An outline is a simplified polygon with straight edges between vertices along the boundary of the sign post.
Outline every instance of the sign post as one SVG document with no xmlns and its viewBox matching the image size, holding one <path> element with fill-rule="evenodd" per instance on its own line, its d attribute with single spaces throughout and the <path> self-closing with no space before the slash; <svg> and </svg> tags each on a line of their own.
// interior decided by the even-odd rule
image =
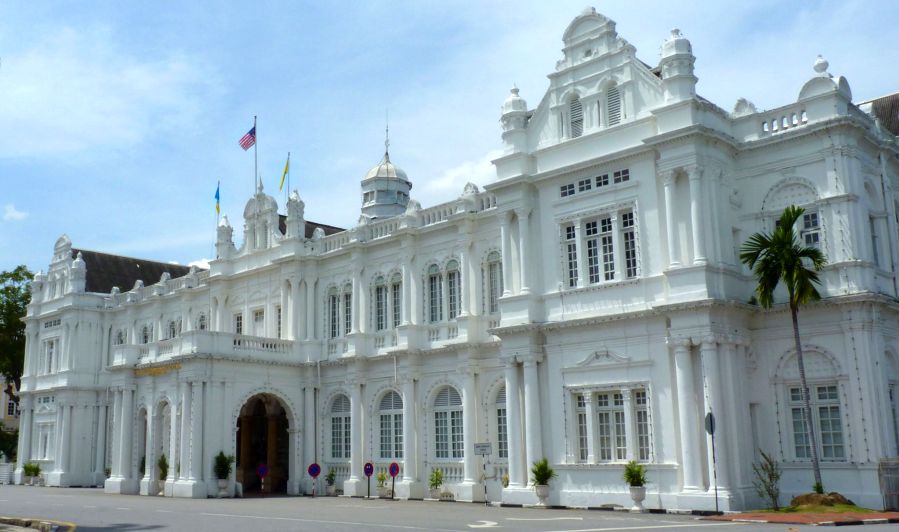
<svg viewBox="0 0 899 532">
<path fill-rule="evenodd" d="M 374 469 L 372 462 L 367 462 L 364 466 L 364 474 L 367 478 L 368 492 L 368 498 L 372 497 L 370 491 L 371 485 L 371 477 L 373 473 Z"/>
<path fill-rule="evenodd" d="M 486 442 L 482 443 L 474 443 L 474 453 L 483 457 L 482 460 L 482 474 L 484 486 L 485 506 L 489 506 L 489 503 L 487 495 L 487 486 L 486 467 L 487 459 L 486 457 L 492 455 L 492 446 L 490 442 Z"/>
<path fill-rule="evenodd" d="M 264 463 L 260 463 L 256 470 L 257 474 L 260 478 L 261 484 L 261 492 L 264 496 L 265 490 L 265 478 L 269 472 L 268 466 Z"/>
<path fill-rule="evenodd" d="M 716 513 L 719 513 L 718 489 L 717 482 L 717 467 L 715 445 L 715 440 L 716 420 L 712 412 L 710 410 L 705 417 L 705 426 L 706 432 L 711 436 L 711 444 L 713 468 L 713 472 L 715 496 Z"/>
<path fill-rule="evenodd" d="M 395 481 L 396 477 L 399 473 L 400 469 L 397 462 L 392 462 L 389 466 L 389 473 L 392 477 L 391 500 L 394 500 L 395 496 Z"/>
<path fill-rule="evenodd" d="M 315 497 L 316 488 L 317 482 L 317 477 L 320 475 L 321 471 L 319 464 L 313 463 L 309 465 L 307 470 L 308 474 L 313 478 L 313 485 L 312 496 Z"/>
</svg>

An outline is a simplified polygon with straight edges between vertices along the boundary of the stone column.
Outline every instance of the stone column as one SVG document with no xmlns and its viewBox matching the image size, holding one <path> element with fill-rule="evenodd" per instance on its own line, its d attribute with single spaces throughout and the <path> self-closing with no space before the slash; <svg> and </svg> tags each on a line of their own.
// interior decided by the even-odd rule
<svg viewBox="0 0 899 532">
<path fill-rule="evenodd" d="M 63 412 L 65 407 L 63 401 L 57 401 L 56 404 L 55 437 L 54 461 L 53 472 L 61 472 L 61 457 L 63 446 Z"/>
<path fill-rule="evenodd" d="M 350 475 L 349 480 L 358 482 L 360 474 L 362 470 L 363 458 L 362 454 L 363 452 L 362 445 L 364 436 L 362 418 L 362 386 L 361 382 L 352 382 L 351 387 L 351 458 Z"/>
<path fill-rule="evenodd" d="M 306 337 L 301 316 L 300 279 L 296 278 L 292 278 L 290 286 L 289 319 L 290 329 L 288 337 L 292 340 L 302 340 Z"/>
<path fill-rule="evenodd" d="M 362 289 L 362 276 L 361 269 L 358 268 L 354 270 L 352 280 L 352 299 L 351 322 L 351 329 L 350 334 L 355 334 L 360 332 L 361 297 L 360 297 Z"/>
<path fill-rule="evenodd" d="M 464 368 L 463 401 L 463 471 L 465 483 L 477 483 L 477 466 L 478 459 L 474 452 L 474 445 L 476 438 L 477 416 L 476 387 L 476 374 L 474 368 Z"/>
<path fill-rule="evenodd" d="M 72 414 L 73 406 L 66 404 L 63 408 L 61 442 L 59 470 L 64 473 L 69 473 L 69 461 L 72 450 L 71 434 L 72 430 Z"/>
<path fill-rule="evenodd" d="M 203 429 L 202 421 L 203 399 L 203 381 L 193 381 L 191 384 L 191 396 L 190 433 L 190 455 L 189 480 L 199 481 L 203 480 L 202 467 Z"/>
<path fill-rule="evenodd" d="M 500 214 L 500 226 L 501 248 L 502 261 L 503 289 L 502 297 L 512 295 L 511 261 L 511 238 L 509 225 L 511 220 L 511 210 Z"/>
<path fill-rule="evenodd" d="M 277 336 L 282 339 L 288 338 L 292 338 L 290 314 L 289 296 L 290 286 L 288 280 L 284 279 L 281 284 L 280 305 L 280 324 L 281 334 Z M 277 323 L 275 327 L 275 333 L 278 329 Z"/>
<path fill-rule="evenodd" d="M 404 258 L 401 267 L 402 282 L 401 287 L 402 292 L 401 299 L 401 325 L 410 325 L 411 293 L 411 267 L 408 258 Z"/>
<path fill-rule="evenodd" d="M 315 319 L 315 301 L 316 297 L 314 280 L 307 278 L 306 281 L 306 325 L 305 338 L 308 340 L 313 340 L 316 338 Z"/>
<path fill-rule="evenodd" d="M 33 426 L 33 397 L 30 395 L 20 396 L 20 403 L 22 406 L 22 411 L 19 434 L 18 449 L 18 458 L 16 470 L 17 475 L 21 478 L 24 464 L 30 462 L 31 458 Z"/>
<path fill-rule="evenodd" d="M 167 458 L 169 466 L 168 473 L 166 479 L 167 482 L 174 482 L 177 478 L 177 474 L 176 469 L 178 461 L 178 448 L 179 444 L 178 431 L 178 409 L 177 396 L 172 396 L 170 406 L 170 412 L 169 449 L 169 454 Z"/>
<path fill-rule="evenodd" d="M 107 414 L 108 408 L 106 404 L 101 404 L 97 406 L 98 416 L 98 422 L 96 438 L 97 445 L 95 451 L 95 475 L 97 479 L 105 479 L 106 455 L 106 442 L 108 426 L 107 419 Z"/>
<path fill-rule="evenodd" d="M 702 169 L 695 167 L 688 170 L 689 178 L 691 218 L 694 257 L 693 264 L 706 264 L 704 234 L 704 217 L 703 212 L 704 208 L 702 194 Z"/>
<path fill-rule="evenodd" d="M 621 390 L 624 412 L 626 460 L 630 461 L 635 459 L 636 433 L 636 426 L 633 419 L 632 392 L 629 388 Z"/>
<path fill-rule="evenodd" d="M 304 462 L 303 472 L 311 464 L 316 461 L 315 420 L 315 387 L 308 384 L 305 388 L 304 413 L 304 443 L 303 447 L 304 453 Z M 307 488 L 311 494 L 311 477 L 307 477 Z M 309 372 L 306 377 L 311 380 L 311 372 Z"/>
<path fill-rule="evenodd" d="M 151 482 L 152 487 L 147 494 L 155 495 L 156 467 L 156 444 L 155 440 L 157 431 L 154 420 L 156 416 L 155 410 L 152 406 L 147 408 L 146 416 L 147 422 L 144 454 L 145 458 L 145 471 L 142 480 Z"/>
<path fill-rule="evenodd" d="M 529 283 L 530 284 L 528 262 L 530 260 L 529 251 L 530 236 L 529 223 L 529 218 L 531 211 L 528 207 L 524 209 L 517 209 L 516 212 L 518 219 L 519 234 L 520 276 L 520 294 L 530 294 Z"/>
<path fill-rule="evenodd" d="M 706 405 L 705 412 L 710 412 L 716 417 L 715 452 L 717 463 L 717 483 L 719 492 L 728 491 L 731 486 L 729 471 L 730 464 L 726 430 L 720 430 L 724 425 L 726 419 L 722 389 L 718 344 L 714 337 L 707 337 L 702 340 L 700 350 L 703 372 L 703 380 L 706 397 Z M 714 490 L 713 484 L 716 473 L 712 453 L 712 442 L 711 437 L 706 431 L 708 461 L 708 477 L 710 481 L 710 491 Z"/>
<path fill-rule="evenodd" d="M 267 433 L 266 464 L 268 465 L 270 473 L 269 482 L 267 488 L 270 493 L 272 486 L 271 484 L 275 479 L 275 475 L 280 476 L 285 472 L 279 471 L 275 471 L 276 467 L 278 429 L 277 425 L 278 415 L 268 415 L 266 419 L 267 423 L 266 429 Z"/>
<path fill-rule="evenodd" d="M 411 289 L 409 294 L 410 298 L 409 313 L 410 311 L 409 321 L 414 325 L 421 325 L 422 313 L 421 309 L 422 301 L 422 290 L 421 285 L 422 281 L 421 274 L 416 267 L 416 261 L 413 259 L 410 264 L 409 277 L 409 284 Z M 407 282 L 404 278 L 404 284 Z"/>
<path fill-rule="evenodd" d="M 521 412 L 518 365 L 514 359 L 506 359 L 505 364 L 505 376 L 507 412 L 509 488 L 522 488 L 527 485 L 527 468 L 523 466 L 524 455 L 522 451 L 522 439 Z"/>
<path fill-rule="evenodd" d="M 526 431 L 526 464 L 528 469 L 534 462 L 543 458 L 542 439 L 542 427 L 540 407 L 540 394 L 537 367 L 538 359 L 534 356 L 530 356 L 523 361 L 524 373 L 524 388 Z"/>
<path fill-rule="evenodd" d="M 178 475 L 178 480 L 189 480 L 190 446 L 191 427 L 192 409 L 192 399 L 189 381 L 181 384 L 181 402 L 182 408 L 179 459 L 180 461 L 180 471 Z M 178 468 L 179 464 L 177 461 L 173 466 Z"/>
<path fill-rule="evenodd" d="M 460 310 L 459 317 L 466 317 L 470 315 L 471 300 L 470 293 L 472 282 L 472 277 L 470 274 L 471 264 L 471 259 L 469 249 L 472 243 L 466 240 L 460 252 L 460 280 L 459 284 L 460 296 Z"/>
<path fill-rule="evenodd" d="M 122 436 L 123 435 L 122 426 L 122 417 L 121 413 L 122 397 L 121 390 L 113 390 L 113 420 L 112 435 L 113 439 L 112 443 L 111 470 L 111 478 L 122 478 L 121 461 L 120 453 Z"/>
<path fill-rule="evenodd" d="M 403 403 L 403 474 L 403 481 L 408 482 L 415 482 L 417 479 L 417 452 L 416 448 L 417 440 L 417 436 L 415 428 L 415 407 L 416 403 L 415 394 L 415 382 L 413 378 L 408 378 L 402 383 Z"/>
<path fill-rule="evenodd" d="M 675 220 L 674 189 L 676 182 L 676 173 L 669 171 L 664 173 L 663 177 L 664 183 L 664 195 L 666 222 L 666 232 L 669 257 L 669 267 L 673 267 L 680 266 L 679 253 L 679 248 L 677 238 L 677 229 Z"/>
<path fill-rule="evenodd" d="M 123 391 L 121 423 L 122 430 L 119 455 L 120 459 L 120 473 L 126 479 L 133 479 L 132 454 L 133 422 L 133 390 L 127 387 Z"/>
<path fill-rule="evenodd" d="M 587 463 L 597 463 L 597 452 L 595 438 L 595 406 L 594 398 L 595 394 L 591 391 L 587 391 L 584 395 L 585 405 L 586 428 L 587 450 Z"/>
<path fill-rule="evenodd" d="M 674 341 L 675 360 L 680 438 L 681 463 L 683 478 L 683 486 L 682 491 L 700 491 L 703 487 L 699 461 L 696 455 L 700 449 L 698 435 L 698 414 L 695 408 L 696 400 L 693 377 L 693 366 L 690 348 L 691 344 L 688 339 Z"/>
</svg>

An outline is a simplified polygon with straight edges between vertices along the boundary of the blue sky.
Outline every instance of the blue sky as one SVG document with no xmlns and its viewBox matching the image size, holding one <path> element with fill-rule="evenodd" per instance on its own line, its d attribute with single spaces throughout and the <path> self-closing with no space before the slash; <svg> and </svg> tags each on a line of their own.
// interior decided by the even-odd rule
<svg viewBox="0 0 899 532">
<path fill-rule="evenodd" d="M 292 183 L 306 202 L 306 219 L 347 227 L 355 224 L 359 211 L 358 182 L 383 154 L 385 112 L 390 112 L 391 159 L 406 170 L 414 185 L 412 196 L 426 206 L 456 198 L 467 180 L 482 185 L 494 179 L 490 162 L 500 147 L 499 107 L 514 82 L 532 107 L 539 102 L 560 52 L 562 31 L 585 6 L 581 1 L 409 2 L 32 2 L 11 0 L 0 3 L 0 127 L 6 132 L 0 146 L 0 271 L 22 263 L 34 270 L 47 268 L 55 239 L 66 232 L 78 247 L 183 264 L 212 256 L 215 218 L 213 194 L 218 180 L 222 183 L 222 209 L 236 227 L 236 241 L 242 240 L 242 209 L 252 190 L 253 156 L 236 144 L 259 115 L 259 164 L 267 191 L 277 195 L 277 182 L 288 150 L 292 153 Z M 619 34 L 636 46 L 641 60 L 655 66 L 660 45 L 672 27 L 679 27 L 693 43 L 700 93 L 727 110 L 742 96 L 764 109 L 793 102 L 818 52 L 830 61 L 830 72 L 848 77 L 856 102 L 899 90 L 899 47 L 889 41 L 899 25 L 899 11 L 893 1 L 722 2 L 634 2 L 606 0 L 596 9 L 617 22 Z"/>
</svg>

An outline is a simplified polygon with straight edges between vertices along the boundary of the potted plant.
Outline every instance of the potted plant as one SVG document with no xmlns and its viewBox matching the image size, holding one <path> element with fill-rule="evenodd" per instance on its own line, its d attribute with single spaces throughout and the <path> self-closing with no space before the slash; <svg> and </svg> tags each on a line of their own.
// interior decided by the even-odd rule
<svg viewBox="0 0 899 532">
<path fill-rule="evenodd" d="M 438 468 L 433 468 L 429 476 L 429 481 L 430 497 L 433 499 L 440 499 L 440 489 L 443 484 L 443 474 L 442 470 Z"/>
<path fill-rule="evenodd" d="M 157 467 L 159 471 L 159 477 L 158 481 L 159 491 L 157 492 L 164 492 L 164 485 L 168 474 L 169 466 L 166 455 L 163 452 L 157 460 Z"/>
<path fill-rule="evenodd" d="M 390 489 L 387 485 L 387 480 L 388 476 L 386 472 L 382 470 L 377 473 L 376 478 L 377 482 L 378 496 L 381 498 L 391 498 Z"/>
<path fill-rule="evenodd" d="M 227 496 L 228 480 L 232 470 L 232 466 L 235 461 L 235 457 L 232 455 L 225 455 L 223 451 L 221 451 L 215 456 L 214 463 L 214 472 L 218 480 L 218 496 L 221 498 Z"/>
<path fill-rule="evenodd" d="M 32 462 L 27 462 L 23 467 L 23 471 L 24 477 L 23 484 L 28 485 L 35 485 L 41 472 L 41 469 L 39 464 Z"/>
<path fill-rule="evenodd" d="M 557 475 L 553 468 L 549 464 L 545 457 L 540 460 L 533 462 L 531 470 L 532 479 L 539 502 L 537 506 L 545 506 L 549 493 L 549 484 L 550 480 L 555 479 Z"/>
<path fill-rule="evenodd" d="M 503 474 L 501 477 L 501 483 L 503 488 L 508 488 L 510 480 L 508 474 Z"/>
<path fill-rule="evenodd" d="M 644 465 L 632 460 L 626 464 L 623 475 L 623 478 L 629 487 L 631 497 L 635 505 L 631 509 L 632 512 L 641 512 L 645 511 L 642 503 L 645 498 L 646 469 Z"/>
<path fill-rule="evenodd" d="M 329 470 L 325 477 L 326 485 L 326 494 L 329 496 L 336 496 L 336 488 L 335 484 L 336 478 L 336 471 L 333 469 L 329 469 Z"/>
</svg>

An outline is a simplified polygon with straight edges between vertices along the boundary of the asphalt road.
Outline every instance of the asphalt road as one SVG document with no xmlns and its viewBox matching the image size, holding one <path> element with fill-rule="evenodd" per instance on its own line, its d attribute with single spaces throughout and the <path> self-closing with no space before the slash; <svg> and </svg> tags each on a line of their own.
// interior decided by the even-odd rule
<svg viewBox="0 0 899 532">
<path fill-rule="evenodd" d="M 447 503 L 423 501 L 395 501 L 324 497 L 315 498 L 297 497 L 198 500 L 116 495 L 106 495 L 99 489 L 69 489 L 14 486 L 0 486 L 0 515 L 49 519 L 76 523 L 78 531 L 119 531 L 172 530 L 193 532 L 243 530 L 261 532 L 273 530 L 316 531 L 401 530 L 471 531 L 481 529 L 499 529 L 517 531 L 597 532 L 602 531 L 689 531 L 712 527 L 708 532 L 777 530 L 783 532 L 801 527 L 780 525 L 742 524 L 701 521 L 689 516 L 642 514 L 580 510 L 543 510 L 524 508 L 500 508 L 468 503 Z M 895 530 L 895 525 L 867 525 L 862 532 Z"/>
</svg>

